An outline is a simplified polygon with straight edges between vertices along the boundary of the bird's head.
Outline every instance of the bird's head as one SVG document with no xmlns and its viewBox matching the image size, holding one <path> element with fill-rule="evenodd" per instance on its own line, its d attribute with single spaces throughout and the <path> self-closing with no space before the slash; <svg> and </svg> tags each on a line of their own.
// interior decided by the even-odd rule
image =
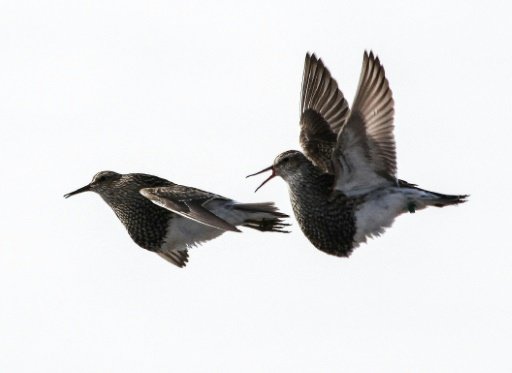
<svg viewBox="0 0 512 373">
<path fill-rule="evenodd" d="M 109 192 L 115 184 L 118 181 L 122 178 L 121 174 L 111 171 L 102 171 L 97 173 L 89 184 L 72 192 L 68 193 L 63 196 L 66 198 L 84 192 L 88 191 L 92 191 L 97 193 L 103 196 Z"/>
<path fill-rule="evenodd" d="M 260 185 L 256 190 L 257 191 L 265 184 L 270 180 L 276 176 L 281 176 L 285 181 L 289 182 L 293 180 L 298 175 L 302 165 L 306 164 L 308 161 L 306 157 L 299 151 L 294 150 L 290 150 L 282 153 L 277 156 L 274 161 L 272 166 L 266 168 L 256 173 L 246 176 L 248 177 L 257 175 L 267 171 L 272 171 L 272 174 L 265 180 Z"/>
</svg>

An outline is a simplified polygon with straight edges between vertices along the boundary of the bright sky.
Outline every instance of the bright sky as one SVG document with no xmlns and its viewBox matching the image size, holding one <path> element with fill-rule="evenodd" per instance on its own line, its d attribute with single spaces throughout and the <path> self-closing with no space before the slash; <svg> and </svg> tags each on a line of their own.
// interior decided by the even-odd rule
<svg viewBox="0 0 512 373">
<path fill-rule="evenodd" d="M 2 193 L 0 264 L 0 372 L 511 372 L 510 348 L 512 337 L 512 249 L 506 233 L 510 230 L 510 167 L 512 55 L 509 2 L 449 2 L 349 1 L 284 2 L 108 1 L 22 1 L 3 2 L 1 16 L 0 101 Z M 385 67 L 397 106 L 395 119 L 399 178 L 442 193 L 472 194 L 468 204 L 401 216 L 383 236 L 359 247 L 349 259 L 333 258 L 313 248 L 294 221 L 291 235 L 246 231 L 242 234 L 228 233 L 192 251 L 188 268 L 179 269 L 133 243 L 109 207 L 92 192 L 66 200 L 61 195 L 87 184 L 97 171 L 146 172 L 246 202 L 274 200 L 284 212 L 292 213 L 284 181 L 275 179 L 256 194 L 252 192 L 262 179 L 244 179 L 245 175 L 267 167 L 279 152 L 298 147 L 299 92 L 305 52 L 309 51 L 321 56 L 350 102 L 355 94 L 364 49 L 376 51 Z"/>
</svg>

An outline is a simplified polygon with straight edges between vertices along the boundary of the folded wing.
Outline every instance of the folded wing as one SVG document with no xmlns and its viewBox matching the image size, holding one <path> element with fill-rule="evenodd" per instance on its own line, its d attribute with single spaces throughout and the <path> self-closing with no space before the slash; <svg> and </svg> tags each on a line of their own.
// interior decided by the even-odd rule
<svg viewBox="0 0 512 373">
<path fill-rule="evenodd" d="M 240 232 L 237 228 L 216 215 L 205 207 L 205 204 L 216 199 L 221 199 L 228 200 L 223 197 L 197 189 L 174 184 L 173 186 L 150 188 L 144 188 L 140 190 L 141 194 L 157 205 L 169 210 L 174 213 L 202 224 L 224 231 L 233 231 Z"/>
</svg>

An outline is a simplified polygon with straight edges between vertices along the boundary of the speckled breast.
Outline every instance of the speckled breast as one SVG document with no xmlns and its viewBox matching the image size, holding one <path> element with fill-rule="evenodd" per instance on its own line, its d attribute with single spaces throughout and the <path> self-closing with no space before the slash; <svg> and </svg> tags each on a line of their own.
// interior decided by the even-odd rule
<svg viewBox="0 0 512 373">
<path fill-rule="evenodd" d="M 316 248 L 329 254 L 337 256 L 349 256 L 353 248 L 353 240 L 356 230 L 356 225 L 354 213 L 355 207 L 355 201 L 340 193 L 334 196 L 330 195 L 330 188 L 313 182 L 314 190 L 310 186 L 300 191 L 294 191 L 290 188 L 290 197 L 295 216 L 304 234 Z"/>
</svg>

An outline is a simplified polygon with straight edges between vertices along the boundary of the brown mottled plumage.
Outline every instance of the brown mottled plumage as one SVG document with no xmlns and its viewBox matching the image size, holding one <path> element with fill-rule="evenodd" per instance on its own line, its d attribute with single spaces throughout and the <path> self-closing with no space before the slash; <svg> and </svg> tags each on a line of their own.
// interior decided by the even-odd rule
<svg viewBox="0 0 512 373">
<path fill-rule="evenodd" d="M 336 82 L 322 62 L 313 55 L 306 54 L 301 96 L 300 141 L 305 154 L 298 151 L 287 151 L 277 156 L 273 165 L 255 174 L 271 170 L 272 174 L 258 188 L 275 176 L 280 176 L 287 182 L 294 213 L 303 232 L 315 247 L 327 253 L 338 256 L 348 256 L 354 248 L 369 237 L 379 235 L 392 224 L 396 216 L 406 212 L 414 212 L 429 206 L 441 207 L 465 202 L 467 195 L 446 195 L 421 189 L 396 177 L 396 165 L 395 142 L 393 132 L 394 102 L 384 70 L 378 58 L 365 52 L 359 85 L 351 111 Z"/>
<path fill-rule="evenodd" d="M 184 267 L 189 259 L 187 249 L 214 238 L 228 231 L 241 232 L 236 226 L 244 226 L 262 231 L 287 232 L 282 229 L 288 225 L 284 221 L 287 215 L 282 213 L 270 202 L 245 204 L 208 192 L 194 188 L 176 184 L 156 176 L 138 173 L 122 174 L 110 171 L 102 171 L 95 175 L 90 184 L 73 192 L 66 194 L 66 198 L 85 191 L 93 191 L 99 194 L 112 209 L 126 228 L 131 238 L 142 248 L 155 252 L 163 258 L 180 267 Z"/>
</svg>

